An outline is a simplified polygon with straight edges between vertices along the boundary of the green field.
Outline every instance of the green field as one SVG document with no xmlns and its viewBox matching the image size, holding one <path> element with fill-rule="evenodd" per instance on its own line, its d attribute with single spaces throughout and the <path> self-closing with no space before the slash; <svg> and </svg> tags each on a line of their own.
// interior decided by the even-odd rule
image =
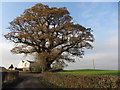
<svg viewBox="0 0 120 90">
<path fill-rule="evenodd" d="M 57 73 L 61 73 L 72 74 L 76 74 L 89 75 L 114 75 L 118 76 L 116 75 L 120 76 L 120 72 L 117 70 L 103 70 L 89 69 L 82 69 L 78 70 L 66 70 L 55 72 Z M 118 74 L 118 72 L 119 72 L 119 73 Z"/>
</svg>

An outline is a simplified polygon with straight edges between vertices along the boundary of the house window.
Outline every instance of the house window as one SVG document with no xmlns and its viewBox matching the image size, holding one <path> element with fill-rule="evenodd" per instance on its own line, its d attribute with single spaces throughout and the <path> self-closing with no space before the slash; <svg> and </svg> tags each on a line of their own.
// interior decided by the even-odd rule
<svg viewBox="0 0 120 90">
<path fill-rule="evenodd" d="M 27 63 L 25 63 L 25 68 L 27 65 Z"/>
</svg>

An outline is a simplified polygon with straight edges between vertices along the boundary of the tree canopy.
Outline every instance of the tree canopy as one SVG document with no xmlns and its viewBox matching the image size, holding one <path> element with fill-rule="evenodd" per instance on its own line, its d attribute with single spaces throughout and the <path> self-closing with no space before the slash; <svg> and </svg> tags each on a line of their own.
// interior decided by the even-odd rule
<svg viewBox="0 0 120 90">
<path fill-rule="evenodd" d="M 44 66 L 44 70 L 45 70 L 49 69 L 51 64 L 55 61 L 57 62 L 66 61 L 72 62 L 76 61 L 70 56 L 77 56 L 81 58 L 84 54 L 84 50 L 85 48 L 89 49 L 93 48 L 92 43 L 94 40 L 94 36 L 93 36 L 91 28 L 86 28 L 81 25 L 73 23 L 72 21 L 72 17 L 71 17 L 69 12 L 66 7 L 56 8 L 58 7 L 49 7 L 48 5 L 44 5 L 40 3 L 39 3 L 34 6 L 24 11 L 23 14 L 18 17 L 16 17 L 12 22 L 11 20 L 9 28 L 10 32 L 7 34 L 3 36 L 8 40 L 9 40 L 17 44 L 18 45 L 11 50 L 14 53 L 18 54 L 25 53 L 23 54 L 36 53 L 40 57 L 39 60 Z"/>
</svg>

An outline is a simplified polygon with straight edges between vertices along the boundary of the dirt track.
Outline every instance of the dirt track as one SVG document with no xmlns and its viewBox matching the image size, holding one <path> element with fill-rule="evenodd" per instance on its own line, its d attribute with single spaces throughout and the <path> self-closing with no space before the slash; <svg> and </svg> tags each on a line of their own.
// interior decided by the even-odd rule
<svg viewBox="0 0 120 90">
<path fill-rule="evenodd" d="M 12 87 L 10 88 L 49 88 L 45 83 L 40 80 L 40 76 L 39 75 L 41 74 L 20 74 L 20 78 L 24 79 L 16 85 L 15 85 Z"/>
</svg>

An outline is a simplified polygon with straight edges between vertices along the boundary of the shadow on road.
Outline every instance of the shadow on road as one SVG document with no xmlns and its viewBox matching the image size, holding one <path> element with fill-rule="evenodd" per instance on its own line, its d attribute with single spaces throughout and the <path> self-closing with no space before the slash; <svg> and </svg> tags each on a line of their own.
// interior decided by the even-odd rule
<svg viewBox="0 0 120 90">
<path fill-rule="evenodd" d="M 21 88 L 49 88 L 49 86 L 48 86 L 43 82 L 40 80 L 40 74 L 36 73 L 38 74 L 34 73 L 20 73 L 19 78 L 9 85 L 3 88 L 2 90 L 9 88 L 11 88 L 13 90 L 13 89 L 16 90 L 21 89 L 24 90 Z"/>
</svg>

